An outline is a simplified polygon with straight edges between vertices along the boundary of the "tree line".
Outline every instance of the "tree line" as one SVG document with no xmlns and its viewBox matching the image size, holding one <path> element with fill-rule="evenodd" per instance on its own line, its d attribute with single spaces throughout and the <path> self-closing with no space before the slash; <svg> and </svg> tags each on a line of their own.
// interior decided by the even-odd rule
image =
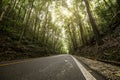
<svg viewBox="0 0 120 80">
<path fill-rule="evenodd" d="M 81 46 L 84 46 L 90 44 L 95 44 L 99 45 L 103 44 L 102 37 L 106 34 L 110 32 L 120 24 L 120 17 L 119 19 L 120 11 L 120 1 L 118 0 L 1 0 L 0 3 L 0 22 L 1 27 L 0 29 L 3 30 L 13 26 L 18 28 L 17 29 L 19 30 L 18 37 L 17 39 L 18 43 L 24 42 L 27 38 L 30 42 L 37 43 L 42 47 L 43 47 L 47 48 L 48 52 L 53 53 L 58 53 L 58 54 L 67 52 L 71 52 L 71 53 L 78 50 Z"/>
</svg>

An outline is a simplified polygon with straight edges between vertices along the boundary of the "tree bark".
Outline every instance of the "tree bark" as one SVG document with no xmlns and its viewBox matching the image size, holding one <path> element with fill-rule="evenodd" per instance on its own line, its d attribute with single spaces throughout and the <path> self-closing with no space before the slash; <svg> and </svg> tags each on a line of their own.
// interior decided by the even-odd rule
<svg viewBox="0 0 120 80">
<path fill-rule="evenodd" d="M 3 11 L 0 16 L 0 22 L 1 22 L 6 12 L 9 7 L 11 0 L 10 0 L 6 6 L 4 7 Z"/>
<path fill-rule="evenodd" d="M 98 29 L 94 19 L 91 12 L 88 0 L 84 0 L 86 7 L 89 18 L 93 31 L 96 39 L 96 41 L 98 44 L 101 43 L 99 30 Z"/>
</svg>

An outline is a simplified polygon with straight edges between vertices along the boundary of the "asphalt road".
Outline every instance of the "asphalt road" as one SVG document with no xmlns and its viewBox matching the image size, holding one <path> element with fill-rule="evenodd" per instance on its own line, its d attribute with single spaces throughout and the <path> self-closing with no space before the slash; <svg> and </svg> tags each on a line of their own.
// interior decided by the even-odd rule
<svg viewBox="0 0 120 80">
<path fill-rule="evenodd" d="M 56 56 L 47 57 L 41 58 L 31 59 L 29 60 L 17 61 L 9 63 L 4 64 L 0 64 L 0 80 L 105 80 L 103 76 L 100 75 L 95 72 L 90 70 L 90 69 L 85 67 L 82 63 L 77 60 L 77 59 L 70 55 L 58 55 Z"/>
</svg>

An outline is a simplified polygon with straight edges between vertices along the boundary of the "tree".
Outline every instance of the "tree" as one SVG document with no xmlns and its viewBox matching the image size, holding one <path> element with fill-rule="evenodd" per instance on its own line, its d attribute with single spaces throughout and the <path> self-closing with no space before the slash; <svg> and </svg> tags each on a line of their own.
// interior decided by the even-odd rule
<svg viewBox="0 0 120 80">
<path fill-rule="evenodd" d="M 98 44 L 101 42 L 100 39 L 100 34 L 98 28 L 97 30 L 97 26 L 94 19 L 90 10 L 90 8 L 88 0 L 84 0 L 86 7 L 89 18 L 93 31 L 95 35 L 96 40 Z"/>
<path fill-rule="evenodd" d="M 2 21 L 3 18 L 9 6 L 10 6 L 11 0 L 4 2 L 5 6 L 2 13 L 1 13 L 0 17 L 0 21 Z"/>
</svg>

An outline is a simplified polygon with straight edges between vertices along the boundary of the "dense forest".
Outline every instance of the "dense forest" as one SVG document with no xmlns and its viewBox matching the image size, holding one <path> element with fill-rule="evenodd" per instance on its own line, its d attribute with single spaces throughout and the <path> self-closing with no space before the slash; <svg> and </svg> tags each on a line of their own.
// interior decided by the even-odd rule
<svg viewBox="0 0 120 80">
<path fill-rule="evenodd" d="M 0 61 L 7 60 L 36 57 L 53 55 L 58 54 L 68 54 L 78 55 L 90 58 L 114 61 L 120 61 L 120 0 L 0 0 Z"/>
</svg>

